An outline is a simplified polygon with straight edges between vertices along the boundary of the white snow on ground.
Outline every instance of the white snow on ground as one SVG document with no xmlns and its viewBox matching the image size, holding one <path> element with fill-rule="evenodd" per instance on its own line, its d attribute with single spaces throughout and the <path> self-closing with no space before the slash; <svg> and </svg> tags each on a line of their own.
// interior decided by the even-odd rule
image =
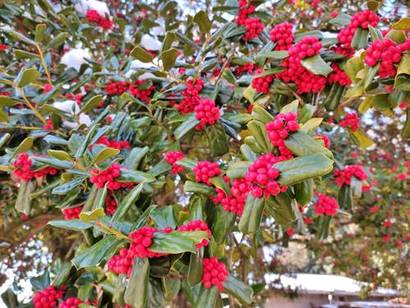
<svg viewBox="0 0 410 308">
<path fill-rule="evenodd" d="M 90 52 L 86 49 L 82 48 L 73 48 L 66 52 L 61 59 L 61 63 L 66 65 L 68 69 L 69 68 L 73 68 L 77 70 L 78 71 L 83 63 L 86 63 L 86 59 L 90 60 L 91 58 Z"/>
<path fill-rule="evenodd" d="M 106 3 L 102 1 L 92 0 L 81 0 L 80 2 L 75 5 L 75 9 L 81 14 L 85 15 L 88 9 L 89 10 L 93 10 L 97 11 L 100 15 L 104 16 L 109 14 L 110 16 L 108 7 Z"/>
<path fill-rule="evenodd" d="M 162 45 L 160 41 L 148 34 L 144 34 L 141 39 L 140 45 L 144 48 L 148 50 L 156 51 L 160 50 Z"/>
<path fill-rule="evenodd" d="M 67 101 L 55 102 L 53 103 L 53 107 L 62 111 L 72 116 L 77 115 L 80 111 L 80 109 L 76 102 L 72 100 L 65 100 Z M 84 124 L 88 126 L 90 126 L 92 121 L 91 122 L 91 118 L 87 115 L 83 113 L 81 113 L 78 118 L 79 123 L 68 121 L 63 121 L 63 125 L 67 127 L 72 129 L 77 128 L 80 124 Z"/>
<path fill-rule="evenodd" d="M 274 274 L 265 274 L 265 280 L 267 283 L 271 283 L 280 278 L 280 283 L 274 284 L 274 286 L 288 288 L 293 290 L 297 289 L 301 292 L 312 293 L 326 293 L 357 294 L 361 291 L 362 287 L 366 286 L 366 283 L 357 281 L 350 278 L 338 275 L 310 274 L 305 274 L 299 273 L 291 276 Z M 372 293 L 374 294 L 386 296 L 396 296 L 400 294 L 396 290 L 384 288 L 379 288 Z"/>
</svg>

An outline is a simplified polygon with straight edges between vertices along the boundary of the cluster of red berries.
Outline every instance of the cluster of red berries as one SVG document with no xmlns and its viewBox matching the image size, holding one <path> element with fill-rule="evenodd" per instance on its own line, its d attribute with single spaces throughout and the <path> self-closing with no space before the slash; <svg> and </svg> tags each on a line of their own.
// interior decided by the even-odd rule
<svg viewBox="0 0 410 308">
<path fill-rule="evenodd" d="M 206 223 L 202 220 L 193 220 L 177 228 L 178 231 L 204 231 L 208 233 L 208 238 L 211 238 L 212 234 L 211 231 Z M 208 239 L 204 239 L 200 242 L 194 245 L 198 248 L 204 247 L 208 245 L 209 241 Z"/>
<path fill-rule="evenodd" d="M 81 304 L 85 303 L 78 298 L 74 297 L 69 297 L 71 298 L 68 298 L 63 302 L 59 305 L 59 308 L 78 308 Z"/>
<path fill-rule="evenodd" d="M 108 147 L 120 150 L 124 149 L 128 149 L 130 146 L 128 141 L 124 140 L 118 141 L 114 140 L 110 140 L 107 136 L 101 136 L 96 143 L 97 144 L 102 144 L 107 146 Z"/>
<path fill-rule="evenodd" d="M 213 257 L 209 258 L 203 258 L 203 267 L 202 280 L 201 278 L 202 283 L 205 288 L 210 288 L 214 285 L 221 293 L 224 288 L 224 283 L 228 276 L 228 272 L 224 263 L 218 261 L 217 257 Z"/>
<path fill-rule="evenodd" d="M 392 77 L 396 75 L 396 69 L 395 64 L 400 62 L 401 58 L 402 52 L 406 51 L 408 44 L 398 44 L 393 41 L 389 39 L 375 40 L 368 49 L 366 53 L 365 62 L 368 66 L 372 67 L 380 62 L 379 76 L 382 78 Z"/>
<path fill-rule="evenodd" d="M 249 5 L 247 0 L 239 0 L 239 10 L 238 15 L 235 20 L 237 24 L 246 28 L 246 32 L 242 37 L 245 41 L 253 39 L 259 36 L 263 32 L 264 26 L 260 19 L 256 17 L 249 17 L 249 15 L 255 12 L 255 6 Z"/>
<path fill-rule="evenodd" d="M 64 292 L 63 290 L 60 290 L 53 286 L 50 286 L 45 289 L 41 291 L 36 292 L 34 295 L 33 300 L 33 304 L 34 308 L 53 308 L 57 307 L 58 301 L 60 299 L 62 299 Z"/>
<path fill-rule="evenodd" d="M 351 48 L 351 43 L 354 35 L 356 31 L 359 27 L 363 29 L 368 29 L 369 26 L 376 27 L 379 21 L 379 17 L 371 10 L 367 10 L 360 12 L 356 13 L 352 18 L 350 23 L 338 33 L 338 42 L 341 47 L 347 48 Z"/>
<path fill-rule="evenodd" d="M 339 123 L 342 127 L 352 129 L 350 130 L 354 132 L 357 131 L 360 127 L 360 118 L 357 114 L 352 112 L 353 113 L 347 113 L 346 115 Z"/>
<path fill-rule="evenodd" d="M 268 76 L 258 77 L 253 79 L 251 84 L 252 88 L 253 88 L 259 93 L 267 94 L 274 79 L 274 75 L 266 75 Z M 254 72 L 257 74 L 257 75 L 262 73 L 263 72 L 262 69 L 259 69 Z"/>
<path fill-rule="evenodd" d="M 195 107 L 198 103 L 200 101 L 200 97 L 199 94 L 203 87 L 204 83 L 204 81 L 200 79 L 189 79 L 185 84 L 186 88 L 182 93 L 183 98 L 180 102 L 176 107 L 176 108 L 180 113 L 184 114 L 189 113 L 194 111 Z"/>
<path fill-rule="evenodd" d="M 129 238 L 131 239 L 131 244 L 129 250 L 129 252 L 132 257 L 145 258 L 153 258 L 163 256 L 163 254 L 157 253 L 150 251 L 149 247 L 153 244 L 154 233 L 159 231 L 157 229 L 149 226 L 145 226 L 129 234 Z"/>
<path fill-rule="evenodd" d="M 175 174 L 183 172 L 184 168 L 176 163 L 177 161 L 182 159 L 184 158 L 184 154 L 180 151 L 170 151 L 166 153 L 164 158 L 167 163 L 171 165 L 172 165 L 171 173 Z"/>
<path fill-rule="evenodd" d="M 311 57 L 315 55 L 319 54 L 322 47 L 322 43 L 320 41 L 317 37 L 309 36 L 305 36 L 301 41 L 289 48 L 289 58 L 291 62 L 290 67 L 297 67 L 304 58 Z"/>
<path fill-rule="evenodd" d="M 118 275 L 123 274 L 129 276 L 127 277 L 131 276 L 132 270 L 133 260 L 133 256 L 130 255 L 129 249 L 124 248 L 120 249 L 119 254 L 113 256 L 108 260 L 107 265 L 109 270 Z"/>
<path fill-rule="evenodd" d="M 216 189 L 217 195 L 213 200 L 214 202 L 223 206 L 224 210 L 230 212 L 234 213 L 237 215 L 241 216 L 243 212 L 248 194 L 250 190 L 250 186 L 246 179 L 241 178 L 239 179 L 235 179 L 233 180 L 229 195 L 226 195 L 224 191 L 220 189 Z"/>
<path fill-rule="evenodd" d="M 4 52 L 8 47 L 6 44 L 0 44 L 0 52 Z"/>
<path fill-rule="evenodd" d="M 97 24 L 98 25 L 105 30 L 107 30 L 111 29 L 113 25 L 112 21 L 108 18 L 99 14 L 96 10 L 88 10 L 86 14 L 86 19 L 87 17 L 88 22 Z"/>
<path fill-rule="evenodd" d="M 114 215 L 117 209 L 117 202 L 115 199 L 115 198 L 108 194 L 106 197 L 105 202 L 105 213 L 110 216 Z"/>
<path fill-rule="evenodd" d="M 35 171 L 31 170 L 32 163 L 31 159 L 27 153 L 20 153 L 13 164 L 14 168 L 13 172 L 13 176 L 25 182 L 27 182 L 35 178 L 40 178 L 45 176 L 49 174 L 54 176 L 57 172 L 57 169 L 50 167 L 45 167 Z"/>
<path fill-rule="evenodd" d="M 271 41 L 276 43 L 275 48 L 275 50 L 287 50 L 292 46 L 294 38 L 293 33 L 293 28 L 292 24 L 285 22 L 286 23 L 281 23 L 276 25 L 270 32 L 270 37 Z"/>
<path fill-rule="evenodd" d="M 314 138 L 320 140 L 321 140 L 326 148 L 330 148 L 331 144 L 330 138 L 326 135 L 318 135 Z"/>
<path fill-rule="evenodd" d="M 45 130 L 49 131 L 54 129 L 54 127 L 53 123 L 51 119 L 47 119 L 46 122 L 47 123 L 43 125 L 42 129 Z"/>
<path fill-rule="evenodd" d="M 314 205 L 314 210 L 316 214 L 317 215 L 321 215 L 332 216 L 336 215 L 339 208 L 339 205 L 336 199 L 332 197 L 328 196 L 324 194 L 317 193 L 318 198 L 315 204 Z"/>
<path fill-rule="evenodd" d="M 134 184 L 130 183 L 118 182 L 114 180 L 120 176 L 121 172 L 119 163 L 115 163 L 110 166 L 104 170 L 92 169 L 91 172 L 90 182 L 94 184 L 99 188 L 103 188 L 107 182 L 107 188 L 110 190 L 118 190 L 122 188 L 127 188 Z"/>
<path fill-rule="evenodd" d="M 219 120 L 221 114 L 219 109 L 215 104 L 214 100 L 202 98 L 199 102 L 194 108 L 195 116 L 200 122 L 195 128 L 197 130 L 202 130 L 208 125 L 212 126 L 213 125 Z"/>
<path fill-rule="evenodd" d="M 53 90 L 53 86 L 51 84 L 47 83 L 45 84 L 44 84 L 43 88 L 43 92 L 46 93 L 51 92 L 49 91 Z"/>
<path fill-rule="evenodd" d="M 69 100 L 74 100 L 78 106 L 80 106 L 83 98 L 83 94 L 79 94 L 75 95 L 72 93 L 68 93 L 64 96 Z"/>
<path fill-rule="evenodd" d="M 333 63 L 332 66 L 333 71 L 328 77 L 328 83 L 330 84 L 334 84 L 334 83 L 338 84 L 342 86 L 349 86 L 351 83 L 351 81 L 348 75 L 342 70 L 340 68 L 337 64 Z"/>
<path fill-rule="evenodd" d="M 267 123 L 265 127 L 269 138 L 271 142 L 274 146 L 278 147 L 280 153 L 285 159 L 289 159 L 293 157 L 293 154 L 287 148 L 285 144 L 285 140 L 289 137 L 290 133 L 293 133 L 299 130 L 299 125 L 297 121 L 297 117 L 296 113 L 290 112 L 285 114 L 281 113 L 277 115 L 273 121 Z"/>
<path fill-rule="evenodd" d="M 82 207 L 73 207 L 71 208 L 66 208 L 62 210 L 64 217 L 65 221 L 66 220 L 78 219 L 82 210 Z"/>
<path fill-rule="evenodd" d="M 234 73 L 238 76 L 240 76 L 245 73 L 249 73 L 253 72 L 255 68 L 255 64 L 253 63 L 244 63 L 246 64 L 239 65 L 235 67 Z"/>
<path fill-rule="evenodd" d="M 146 103 L 150 103 L 151 95 L 152 93 L 155 89 L 154 85 L 149 85 L 143 80 L 136 80 L 134 84 L 130 83 L 129 88 L 130 94 L 142 101 Z"/>
<path fill-rule="evenodd" d="M 267 198 L 278 195 L 281 191 L 285 191 L 288 187 L 281 187 L 276 180 L 280 176 L 280 172 L 272 166 L 276 163 L 281 159 L 270 153 L 268 153 L 261 156 L 255 161 L 250 165 L 245 176 L 246 181 L 250 184 L 250 191 L 253 196 L 257 198 L 263 197 Z"/>
<path fill-rule="evenodd" d="M 105 91 L 107 95 L 112 96 L 120 95 L 127 91 L 129 87 L 129 83 L 125 81 L 117 81 L 119 82 L 113 81 L 111 81 L 105 85 Z"/>
<path fill-rule="evenodd" d="M 358 179 L 358 180 L 363 181 L 367 180 L 368 176 L 363 167 L 364 166 L 358 165 L 349 165 L 344 168 L 344 169 L 340 170 L 336 170 L 334 171 L 334 175 L 336 183 L 340 188 L 344 185 L 349 185 L 351 184 L 351 180 L 353 176 Z"/>
<path fill-rule="evenodd" d="M 293 82 L 296 84 L 298 93 L 317 93 L 325 88 L 327 80 L 324 76 L 316 75 L 312 73 L 302 66 L 301 61 L 306 58 L 319 54 L 322 45 L 318 38 L 309 36 L 305 37 L 299 42 L 289 48 L 289 58 L 282 60 L 282 65 L 286 70 L 276 75 L 285 82 Z"/>
<path fill-rule="evenodd" d="M 204 183 L 208 185 L 211 185 L 210 181 L 209 183 L 210 178 L 221 175 L 221 170 L 219 167 L 218 163 L 214 162 L 205 161 L 201 161 L 197 163 L 197 164 L 193 169 L 194 175 L 195 173 L 195 178 L 196 182 L 200 183 Z"/>
</svg>

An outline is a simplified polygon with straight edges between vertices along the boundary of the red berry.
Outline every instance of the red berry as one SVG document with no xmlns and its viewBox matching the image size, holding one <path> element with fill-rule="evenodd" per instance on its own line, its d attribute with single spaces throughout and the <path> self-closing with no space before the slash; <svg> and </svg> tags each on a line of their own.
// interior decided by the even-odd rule
<svg viewBox="0 0 410 308">
<path fill-rule="evenodd" d="M 196 182 L 200 183 L 204 183 L 208 185 L 212 185 L 209 181 L 210 178 L 221 175 L 221 171 L 218 164 L 219 163 L 206 161 L 201 161 L 197 163 L 197 164 L 193 169 L 193 171 L 195 175 Z"/>
<path fill-rule="evenodd" d="M 153 252 L 148 249 L 152 245 L 155 232 L 158 232 L 158 230 L 151 227 L 145 226 L 129 234 L 129 238 L 131 239 L 131 244 L 129 249 L 129 253 L 132 257 L 145 258 L 153 258 L 163 256 L 163 254 Z"/>
<path fill-rule="evenodd" d="M 339 205 L 336 199 L 332 197 L 328 196 L 324 194 L 317 193 L 318 198 L 315 204 L 314 205 L 314 210 L 316 214 L 317 215 L 321 215 L 332 216 L 336 215 L 339 208 Z"/>
<path fill-rule="evenodd" d="M 261 156 L 249 166 L 245 178 L 250 187 L 250 191 L 254 197 L 259 198 L 263 197 L 267 198 L 278 195 L 282 190 L 282 188 L 276 180 L 280 176 L 280 172 L 272 166 L 276 163 L 282 159 L 277 157 L 270 153 Z"/>
<path fill-rule="evenodd" d="M 180 151 L 170 151 L 166 153 L 164 158 L 167 163 L 172 165 L 171 173 L 175 174 L 180 173 L 184 171 L 184 169 L 183 167 L 176 164 L 177 161 L 182 159 L 184 158 L 184 154 Z"/>
<path fill-rule="evenodd" d="M 129 86 L 130 94 L 136 97 L 142 101 L 146 103 L 150 103 L 151 95 L 155 89 L 154 85 L 148 86 L 144 80 L 136 80 L 134 84 L 131 83 Z"/>
<path fill-rule="evenodd" d="M 368 176 L 363 167 L 364 166 L 358 165 L 351 165 L 347 166 L 343 169 L 339 170 L 335 170 L 333 175 L 334 175 L 336 183 L 339 187 L 345 185 L 349 186 L 351 184 L 351 180 L 353 176 L 357 178 L 358 180 L 363 181 L 367 180 Z"/>
<path fill-rule="evenodd" d="M 65 220 L 78 219 L 80 214 L 82 210 L 82 207 L 74 207 L 70 208 L 66 208 L 61 211 L 63 211 L 64 217 Z"/>
<path fill-rule="evenodd" d="M 219 120 L 220 116 L 220 112 L 219 108 L 215 106 L 215 102 L 213 100 L 207 99 L 201 99 L 194 109 L 195 113 L 195 117 L 201 122 L 194 128 L 197 130 L 202 130 L 208 125 L 212 126 L 213 125 Z"/>
<path fill-rule="evenodd" d="M 79 299 L 80 298 L 73 297 L 69 297 L 71 298 L 68 298 L 63 302 L 59 305 L 59 308 L 75 308 L 80 307 L 78 306 L 84 302 Z"/>
<path fill-rule="evenodd" d="M 292 46 L 294 38 L 292 28 L 293 30 L 293 28 L 292 24 L 288 23 L 280 23 L 282 24 L 277 24 L 270 32 L 270 37 L 272 41 L 276 43 L 275 48 L 275 50 L 287 50 Z"/>
<path fill-rule="evenodd" d="M 208 226 L 204 221 L 200 220 L 193 220 L 177 228 L 178 231 L 206 231 L 208 234 L 208 238 L 212 238 L 212 234 L 211 231 Z M 204 247 L 208 245 L 209 241 L 208 239 L 203 239 L 200 243 L 196 243 L 195 246 L 198 248 Z"/>
<path fill-rule="evenodd" d="M 200 98 L 199 94 L 203 87 L 204 83 L 204 81 L 200 79 L 189 79 L 185 84 L 186 88 L 182 93 L 183 98 L 177 106 L 176 104 L 176 108 L 180 113 L 184 114 L 189 113 L 194 111 L 195 107 L 199 102 Z"/>
<path fill-rule="evenodd" d="M 339 123 L 342 127 L 351 129 L 353 132 L 357 131 L 360 127 L 360 117 L 355 113 L 347 113 L 345 117 Z"/>
<path fill-rule="evenodd" d="M 53 286 L 50 286 L 45 289 L 41 291 L 36 292 L 33 297 L 33 304 L 34 308 L 56 308 L 58 303 L 58 299 L 62 299 L 64 292 L 64 291 L 60 289 L 60 290 Z"/>
<path fill-rule="evenodd" d="M 215 285 L 219 291 L 222 292 L 224 288 L 224 283 L 228 276 L 228 272 L 224 263 L 218 261 L 215 257 L 209 258 L 203 258 L 203 264 L 202 283 L 205 288 L 210 288 Z"/>
</svg>

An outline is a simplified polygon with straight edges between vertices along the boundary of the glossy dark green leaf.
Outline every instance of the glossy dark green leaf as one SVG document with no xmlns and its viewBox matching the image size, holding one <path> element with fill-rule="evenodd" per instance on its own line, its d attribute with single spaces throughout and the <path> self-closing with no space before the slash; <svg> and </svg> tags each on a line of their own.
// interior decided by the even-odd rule
<svg viewBox="0 0 410 308">
<path fill-rule="evenodd" d="M 67 152 L 59 150 L 48 150 L 47 153 L 50 157 L 60 160 L 72 161 L 72 158 Z"/>
<path fill-rule="evenodd" d="M 350 186 L 344 185 L 339 189 L 339 190 L 337 198 L 339 204 L 341 208 L 347 210 L 351 210 L 353 206 L 353 201 L 352 192 L 350 188 Z"/>
<path fill-rule="evenodd" d="M 149 147 L 144 147 L 142 148 L 138 147 L 134 147 L 128 154 L 125 160 L 122 164 L 122 165 L 128 169 L 132 170 L 136 170 L 144 156 L 149 152 Z"/>
<path fill-rule="evenodd" d="M 324 155 L 319 153 L 300 157 L 286 161 L 277 163 L 273 166 L 280 171 L 280 176 L 278 182 L 282 185 L 292 185 L 307 179 L 325 175 L 331 172 L 333 168 L 333 161 Z"/>
<path fill-rule="evenodd" d="M 43 290 L 49 286 L 51 282 L 49 272 L 47 271 L 45 271 L 42 275 L 35 277 L 30 278 L 30 283 L 32 286 L 34 290 L 38 291 Z"/>
<path fill-rule="evenodd" d="M 202 33 L 207 33 L 211 30 L 212 24 L 208 17 L 207 13 L 206 13 L 203 11 L 199 11 L 194 17 L 194 22 L 198 24 L 199 28 Z"/>
<path fill-rule="evenodd" d="M 302 60 L 301 63 L 304 67 L 312 73 L 316 75 L 321 75 L 326 77 L 326 76 L 332 72 L 332 69 L 329 64 L 324 61 L 321 57 L 320 55 L 314 55 L 316 56 L 309 57 Z"/>
<path fill-rule="evenodd" d="M 229 274 L 227 279 L 224 283 L 224 291 L 225 291 L 233 296 L 238 299 L 241 303 L 246 304 L 251 306 L 252 302 L 253 291 L 251 287 L 235 277 L 233 275 Z"/>
<path fill-rule="evenodd" d="M 194 115 L 193 115 L 189 117 L 179 126 L 178 126 L 174 132 L 174 135 L 177 140 L 181 139 L 184 136 L 190 131 L 198 124 L 201 122 L 197 119 L 196 119 Z"/>
<path fill-rule="evenodd" d="M 216 306 L 217 298 L 220 297 L 220 296 L 216 288 L 217 287 L 213 287 L 209 289 L 203 288 L 201 288 L 201 292 L 197 300 L 193 305 L 192 307 L 195 308 L 215 308 Z"/>
<path fill-rule="evenodd" d="M 66 194 L 82 184 L 84 182 L 85 178 L 83 177 L 79 177 L 56 187 L 52 190 L 53 195 L 54 194 L 61 195 L 66 195 Z"/>
<path fill-rule="evenodd" d="M 292 224 L 296 217 L 292 209 L 292 200 L 287 193 L 281 193 L 276 196 L 265 201 L 266 203 L 265 210 L 270 216 L 274 218 L 276 223 L 284 228 L 288 228 Z"/>
<path fill-rule="evenodd" d="M 34 139 L 32 137 L 28 137 L 24 139 L 15 150 L 15 154 L 18 154 L 26 152 L 32 148 Z"/>
<path fill-rule="evenodd" d="M 160 253 L 175 254 L 186 252 L 196 252 L 197 248 L 195 247 L 195 243 L 198 243 L 205 239 L 209 238 L 207 232 L 201 231 L 184 232 L 182 231 L 175 231 L 168 233 L 156 232 L 154 236 L 154 241 L 149 250 Z"/>
<path fill-rule="evenodd" d="M 173 229 L 177 228 L 176 227 L 176 223 L 174 215 L 173 207 L 171 206 L 167 206 L 163 207 L 159 207 L 155 209 L 150 213 L 150 217 L 154 220 L 156 227 L 160 229 L 163 229 L 167 227 L 171 227 Z"/>
<path fill-rule="evenodd" d="M 142 62 L 147 63 L 152 62 L 153 58 L 153 56 L 147 51 L 143 48 L 139 46 L 136 46 L 130 53 L 132 57 L 141 61 Z"/>
<path fill-rule="evenodd" d="M 210 195 L 214 194 L 214 189 L 204 184 L 194 182 L 190 181 L 186 181 L 184 184 L 184 192 L 202 193 L 203 194 Z"/>
<path fill-rule="evenodd" d="M 119 151 L 121 150 L 108 147 L 104 148 L 96 154 L 94 161 L 94 164 L 99 164 L 118 155 L 121 152 Z"/>
<path fill-rule="evenodd" d="M 249 122 L 247 126 L 248 126 L 250 132 L 255 139 L 258 144 L 264 151 L 265 152 L 271 152 L 273 147 L 272 144 L 269 139 L 266 132 L 265 126 L 262 122 L 253 120 L 255 121 L 253 121 Z"/>
<path fill-rule="evenodd" d="M 123 217 L 130 208 L 137 200 L 139 197 L 143 187 L 143 183 L 139 184 L 130 191 L 120 203 L 116 211 L 113 216 L 111 221 L 113 222 L 117 221 Z"/>
<path fill-rule="evenodd" d="M 227 172 L 227 176 L 232 179 L 244 177 L 248 169 L 252 162 L 239 161 L 230 164 L 228 169 Z"/>
<path fill-rule="evenodd" d="M 292 134 L 285 140 L 286 147 L 298 156 L 304 156 L 319 153 L 323 154 L 330 158 L 333 158 L 333 154 L 326 148 L 322 142 L 313 138 L 309 135 L 302 131 L 297 132 Z"/>
<path fill-rule="evenodd" d="M 116 251 L 118 247 L 122 242 L 122 240 L 118 239 L 113 236 L 107 236 L 92 246 L 86 249 L 72 259 L 72 263 L 74 264 L 77 269 L 85 268 L 95 266 L 97 265 L 108 257 L 109 257 Z"/>
<path fill-rule="evenodd" d="M 56 36 L 47 44 L 46 49 L 48 49 L 57 48 L 63 44 L 70 35 L 68 32 L 61 32 Z"/>
<path fill-rule="evenodd" d="M 252 118 L 261 122 L 264 124 L 265 124 L 274 120 L 274 116 L 272 115 L 261 106 L 260 106 L 256 104 L 253 106 L 252 113 Z"/>
<path fill-rule="evenodd" d="M 216 124 L 206 129 L 206 133 L 208 141 L 210 151 L 212 156 L 221 156 L 228 152 L 229 151 L 227 135 L 224 130 L 222 126 L 220 124 Z"/>
<path fill-rule="evenodd" d="M 313 179 L 309 179 L 307 180 L 297 184 L 296 183 L 294 187 L 295 193 L 295 197 L 298 202 L 303 205 L 304 205 L 308 203 L 312 200 L 314 191 L 314 183 Z"/>
<path fill-rule="evenodd" d="M 62 264 L 58 267 L 56 275 L 53 280 L 52 283 L 52 285 L 59 287 L 59 286 L 63 285 L 68 278 L 69 277 L 72 266 L 73 265 L 69 262 L 58 262 Z"/>
<path fill-rule="evenodd" d="M 26 215 L 30 215 L 31 205 L 31 199 L 30 195 L 32 192 L 34 188 L 34 184 L 31 182 L 27 182 L 22 181 L 20 184 L 19 188 L 15 205 L 16 210 L 20 213 L 22 213 Z"/>
<path fill-rule="evenodd" d="M 144 308 L 148 300 L 148 292 L 149 276 L 150 268 L 149 264 L 148 259 L 135 258 L 134 260 L 132 274 L 126 290 L 124 295 L 124 299 L 126 303 L 130 305 L 134 308 Z"/>
<path fill-rule="evenodd" d="M 88 223 L 85 222 L 78 219 L 72 219 L 70 220 L 57 220 L 49 221 L 48 224 L 54 227 L 63 229 L 68 230 L 76 231 L 80 231 L 88 229 L 92 227 L 92 224 Z"/>
<path fill-rule="evenodd" d="M 15 80 L 16 87 L 21 88 L 35 81 L 40 77 L 40 73 L 34 68 L 23 68 L 18 75 Z"/>
<path fill-rule="evenodd" d="M 81 107 L 80 112 L 84 112 L 86 113 L 94 110 L 103 100 L 103 96 L 101 95 L 96 95 L 91 98 Z"/>
<path fill-rule="evenodd" d="M 169 302 L 173 301 L 177 296 L 179 292 L 181 287 L 181 283 L 180 279 L 173 278 L 168 276 L 162 278 L 163 287 L 164 289 L 164 293 L 165 299 Z"/>
<path fill-rule="evenodd" d="M 142 182 L 146 183 L 150 183 L 154 181 L 155 181 L 155 177 L 148 173 L 134 170 L 122 169 L 121 171 L 121 175 L 120 179 L 121 181 L 130 182 L 142 183 Z"/>
<path fill-rule="evenodd" d="M 253 194 L 248 194 L 243 214 L 240 219 L 238 227 L 241 232 L 245 234 L 255 234 L 259 228 L 261 223 L 262 216 L 265 203 L 263 198 L 256 198 L 251 195 Z"/>
<path fill-rule="evenodd" d="M 54 167 L 60 169 L 70 169 L 74 167 L 74 164 L 71 162 L 66 160 L 62 160 L 54 158 L 44 157 L 34 157 L 31 159 L 35 162 L 42 164 L 42 165 Z"/>
<path fill-rule="evenodd" d="M 201 256 L 198 252 L 198 254 L 191 254 L 190 257 L 188 272 L 187 279 L 189 285 L 193 286 L 197 284 L 201 281 L 202 275 L 202 265 L 203 261 Z"/>
<path fill-rule="evenodd" d="M 161 57 L 162 62 L 164 70 L 167 71 L 169 71 L 175 64 L 178 53 L 178 51 L 174 48 L 172 48 L 162 52 Z"/>
</svg>

